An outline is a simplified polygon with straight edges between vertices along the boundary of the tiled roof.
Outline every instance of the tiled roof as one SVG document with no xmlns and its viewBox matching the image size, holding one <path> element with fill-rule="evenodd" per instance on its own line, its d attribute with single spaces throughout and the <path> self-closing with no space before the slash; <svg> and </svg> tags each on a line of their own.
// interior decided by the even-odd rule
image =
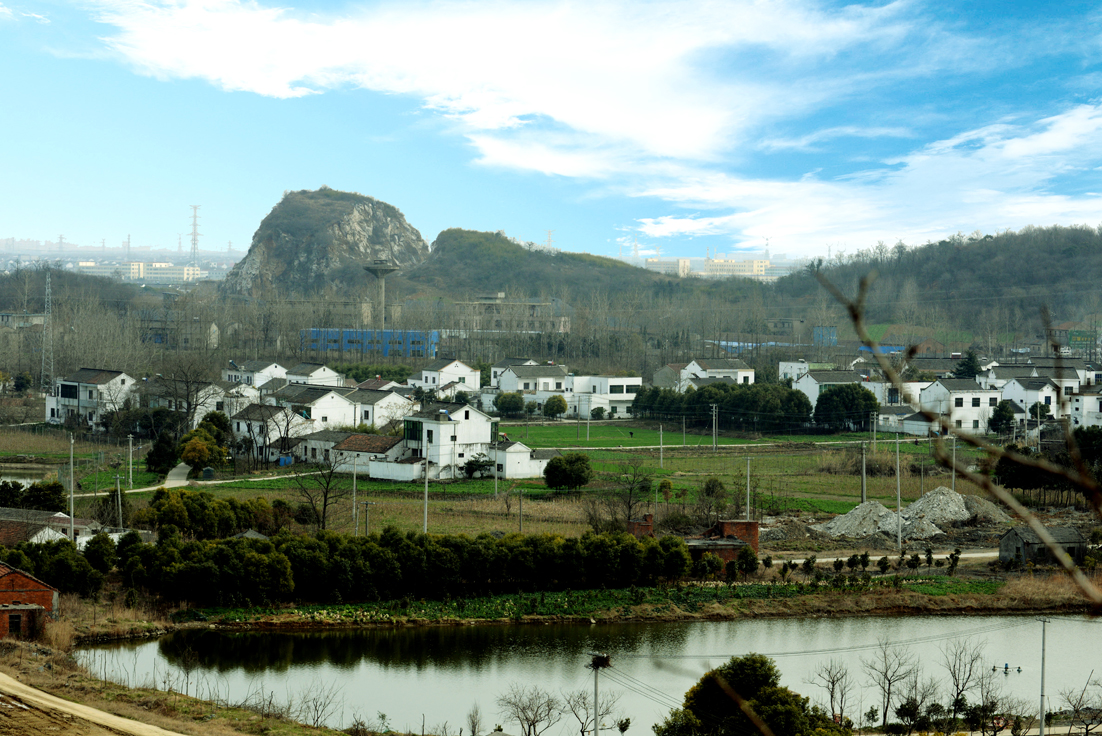
<svg viewBox="0 0 1102 736">
<path fill-rule="evenodd" d="M 264 421 L 269 420 L 286 412 L 285 408 L 276 406 L 252 403 L 241 411 L 234 415 L 231 419 L 243 421 Z"/>
<path fill-rule="evenodd" d="M 345 398 L 356 403 L 366 405 L 373 405 L 389 396 L 398 395 L 397 392 L 388 390 L 367 390 L 362 388 L 345 395 Z"/>
<path fill-rule="evenodd" d="M 561 365 L 539 365 L 535 366 L 513 366 L 507 369 L 519 378 L 560 377 L 564 377 L 568 374 L 566 367 Z"/>
<path fill-rule="evenodd" d="M 269 360 L 249 360 L 238 364 L 239 368 L 243 371 L 250 372 L 255 372 L 264 370 L 274 365 L 281 368 L 283 367 L 275 361 Z"/>
<path fill-rule="evenodd" d="M 1020 385 L 1026 390 L 1034 391 L 1043 390 L 1047 388 L 1057 388 L 1051 379 L 1047 378 L 1015 378 L 1014 381 Z"/>
<path fill-rule="evenodd" d="M 382 390 L 386 387 L 398 383 L 388 379 L 377 378 L 379 379 L 370 379 L 357 384 L 357 388 L 364 390 L 373 390 L 378 391 Z"/>
<path fill-rule="evenodd" d="M 809 371 L 806 375 L 820 384 L 827 384 L 834 383 L 838 384 L 845 383 L 856 383 L 861 381 L 863 378 L 853 371 Z"/>
<path fill-rule="evenodd" d="M 493 365 L 493 368 L 506 368 L 512 366 L 529 364 L 532 362 L 536 362 L 528 358 L 507 357 L 499 361 Z"/>
<path fill-rule="evenodd" d="M 382 453 L 386 452 L 401 442 L 401 437 L 366 434 L 352 434 L 332 448 L 337 451 Z"/>
<path fill-rule="evenodd" d="M 354 433 L 335 430 L 321 430 L 300 436 L 303 441 L 314 441 L 339 443 L 350 437 Z"/>
<path fill-rule="evenodd" d="M 709 359 L 707 360 L 695 360 L 696 363 L 706 370 L 748 370 L 750 366 L 740 359 Z"/>
<path fill-rule="evenodd" d="M 455 363 L 459 363 L 462 366 L 470 370 L 474 370 L 462 362 L 454 359 L 441 359 L 433 362 L 423 368 L 422 371 L 439 371 Z"/>
<path fill-rule="evenodd" d="M 1082 535 L 1077 529 L 1069 527 L 1047 527 L 1046 529 L 1055 541 L 1061 544 L 1083 544 L 1085 540 Z M 1027 526 L 1019 526 L 1010 530 L 1005 534 L 1017 534 L 1024 542 L 1035 544 L 1042 544 L 1043 542 L 1034 530 Z"/>
<path fill-rule="evenodd" d="M 103 369 L 82 368 L 63 380 L 70 383 L 96 384 L 95 385 L 107 383 L 124 374 L 120 371 L 115 371 Z"/>
<path fill-rule="evenodd" d="M 950 391 L 997 391 L 997 389 L 985 389 L 974 379 L 941 378 L 938 382 L 943 386 Z"/>
<path fill-rule="evenodd" d="M 310 375 L 320 369 L 325 368 L 324 364 L 307 362 L 302 362 L 287 370 L 288 374 L 301 375 Z"/>
</svg>

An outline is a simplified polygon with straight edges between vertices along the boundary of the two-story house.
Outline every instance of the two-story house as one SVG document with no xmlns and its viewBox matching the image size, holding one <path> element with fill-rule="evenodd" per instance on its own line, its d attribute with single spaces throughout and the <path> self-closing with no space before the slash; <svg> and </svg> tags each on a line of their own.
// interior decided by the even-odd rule
<svg viewBox="0 0 1102 736">
<path fill-rule="evenodd" d="M 604 408 L 608 416 L 612 417 L 629 415 L 629 409 L 642 385 L 642 377 L 636 377 L 600 375 L 594 376 L 568 375 L 566 385 L 567 393 L 566 397 L 568 406 L 575 415 L 589 416 L 594 408 Z"/>
<path fill-rule="evenodd" d="M 738 384 L 752 384 L 754 380 L 754 369 L 740 359 L 716 358 L 714 359 L 696 359 L 689 362 L 682 372 L 681 391 L 685 390 L 688 378 L 732 378 Z"/>
<path fill-rule="evenodd" d="M 241 362 L 229 361 L 229 368 L 222 368 L 222 379 L 229 382 L 238 383 L 259 387 L 271 380 L 276 378 L 285 379 L 287 375 L 287 369 L 275 361 L 258 359 Z"/>
<path fill-rule="evenodd" d="M 498 377 L 498 388 L 505 393 L 546 391 L 544 392 L 563 393 L 567 391 L 567 367 L 560 365 L 522 365 L 507 367 Z"/>
<path fill-rule="evenodd" d="M 863 382 L 864 377 L 851 370 L 844 371 L 809 371 L 793 381 L 792 387 L 806 395 L 814 409 L 820 393 L 825 389 L 831 386 Z"/>
<path fill-rule="evenodd" d="M 478 454 L 485 454 L 497 436 L 497 421 L 470 405 L 451 403 L 433 403 L 403 419 L 403 440 L 407 456 L 427 460 L 429 477 L 446 478 L 459 478 L 467 461 Z M 374 463 L 371 471 L 373 477 L 378 477 Z"/>
<path fill-rule="evenodd" d="M 46 397 L 46 422 L 58 424 L 71 417 L 77 420 L 85 427 L 94 431 L 102 428 L 100 424 L 107 413 L 119 410 L 136 389 L 136 380 L 122 372 L 102 369 L 82 368 L 69 376 L 57 381 L 51 396 Z"/>
<path fill-rule="evenodd" d="M 535 361 L 528 358 L 509 358 L 507 357 L 497 362 L 491 367 L 490 386 L 496 388 L 499 386 L 499 377 L 505 370 L 513 366 L 535 366 L 539 364 Z"/>
<path fill-rule="evenodd" d="M 289 408 L 302 418 L 312 422 L 314 429 L 319 431 L 339 426 L 353 426 L 357 423 L 357 406 L 344 395 L 358 390 L 338 387 L 290 383 L 265 398 L 266 403 Z"/>
<path fill-rule="evenodd" d="M 1002 393 L 1004 399 L 1011 401 L 1019 407 L 1027 412 L 1034 404 L 1039 403 L 1045 406 L 1049 414 L 1058 419 L 1064 416 L 1069 409 L 1070 401 L 1066 402 L 1062 401 L 1060 388 L 1049 378 L 1037 377 L 1039 378 L 1016 378 L 1009 381 L 1003 386 Z"/>
<path fill-rule="evenodd" d="M 460 384 L 463 390 L 469 392 L 478 392 L 480 387 L 481 374 L 479 370 L 471 367 L 458 360 L 438 360 L 422 369 L 419 376 L 409 378 L 408 383 L 412 386 L 419 387 L 427 391 L 437 391 L 448 384 L 453 383 Z"/>
<path fill-rule="evenodd" d="M 939 378 L 920 392 L 920 404 L 922 409 L 946 417 L 952 426 L 963 431 L 975 434 L 988 432 L 988 422 L 995 408 L 1003 397 L 998 389 L 985 388 L 973 379 Z"/>
<path fill-rule="evenodd" d="M 231 427 L 236 440 L 244 445 L 245 451 L 253 456 L 269 461 L 277 460 L 282 455 L 289 456 L 292 448 L 298 442 L 300 437 L 315 430 L 312 421 L 303 418 L 287 407 L 258 404 L 252 404 L 231 417 Z"/>
<path fill-rule="evenodd" d="M 285 377 L 289 383 L 308 384 L 319 386 L 345 386 L 344 376 L 322 364 L 318 363 L 302 362 L 288 369 Z"/>
<path fill-rule="evenodd" d="M 1070 398 L 1070 415 L 1073 427 L 1093 427 L 1102 426 L 1102 384 L 1097 383 L 1082 388 L 1080 392 Z"/>
</svg>

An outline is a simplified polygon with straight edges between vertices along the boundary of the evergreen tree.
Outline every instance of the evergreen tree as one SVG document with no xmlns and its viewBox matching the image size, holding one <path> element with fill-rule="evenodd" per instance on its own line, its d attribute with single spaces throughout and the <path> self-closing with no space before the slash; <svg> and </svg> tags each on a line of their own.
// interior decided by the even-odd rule
<svg viewBox="0 0 1102 736">
<path fill-rule="evenodd" d="M 177 464 L 177 448 L 169 432 L 162 432 L 157 438 L 146 457 L 147 468 L 150 472 L 166 474 Z"/>
<path fill-rule="evenodd" d="M 1014 426 L 1015 418 L 1011 402 L 1004 400 L 997 405 L 990 418 L 988 425 L 991 432 L 998 434 L 1006 434 L 1010 432 Z"/>
<path fill-rule="evenodd" d="M 981 367 L 979 363 L 978 357 L 973 350 L 968 350 L 963 358 L 959 362 L 954 371 L 954 377 L 960 379 L 966 379 L 975 378 L 981 371 Z"/>
</svg>

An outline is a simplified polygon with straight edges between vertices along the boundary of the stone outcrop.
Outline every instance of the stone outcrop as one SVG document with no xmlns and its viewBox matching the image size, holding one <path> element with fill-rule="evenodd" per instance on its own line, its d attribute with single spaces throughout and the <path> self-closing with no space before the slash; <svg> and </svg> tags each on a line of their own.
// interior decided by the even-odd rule
<svg viewBox="0 0 1102 736">
<path fill-rule="evenodd" d="M 419 264 L 427 258 L 430 248 L 418 231 L 409 224 L 397 208 L 370 197 L 323 187 L 316 191 L 288 192 L 264 219 L 255 233 L 247 255 L 228 274 L 222 286 L 223 293 L 255 297 L 307 295 L 328 291 L 349 295 L 371 293 L 374 278 L 364 273 L 363 266 L 381 258 L 404 268 Z"/>
</svg>

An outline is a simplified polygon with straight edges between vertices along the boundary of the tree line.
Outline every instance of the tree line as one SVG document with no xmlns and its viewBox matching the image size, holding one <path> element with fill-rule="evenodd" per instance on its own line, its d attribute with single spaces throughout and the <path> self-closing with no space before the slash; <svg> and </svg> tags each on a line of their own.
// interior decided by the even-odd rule
<svg viewBox="0 0 1102 736">
<path fill-rule="evenodd" d="M 284 530 L 270 539 L 185 540 L 176 527 L 163 527 L 156 543 L 144 543 L 137 532 L 126 533 L 116 545 L 106 534 L 97 535 L 80 554 L 69 540 L 35 545 L 23 543 L 11 549 L 0 548 L 0 560 L 40 578 L 62 591 L 94 596 L 102 589 L 106 574 L 117 568 L 125 587 L 155 594 L 165 600 L 205 606 L 246 606 L 296 602 L 330 602 L 462 598 L 507 593 L 643 586 L 681 579 L 690 570 L 690 557 L 684 540 L 674 537 L 637 539 L 625 533 L 587 534 L 578 539 L 551 535 L 427 535 L 390 528 L 363 538 L 322 531 L 314 537 L 295 536 Z"/>
<path fill-rule="evenodd" d="M 805 394 L 780 384 L 714 384 L 680 393 L 674 390 L 654 387 L 640 389 L 631 406 L 632 415 L 636 418 L 659 420 L 678 420 L 685 418 L 689 424 L 706 425 L 711 422 L 713 404 L 718 406 L 718 428 L 746 431 L 783 431 L 804 428 L 810 423 L 812 416 L 811 403 Z"/>
</svg>

